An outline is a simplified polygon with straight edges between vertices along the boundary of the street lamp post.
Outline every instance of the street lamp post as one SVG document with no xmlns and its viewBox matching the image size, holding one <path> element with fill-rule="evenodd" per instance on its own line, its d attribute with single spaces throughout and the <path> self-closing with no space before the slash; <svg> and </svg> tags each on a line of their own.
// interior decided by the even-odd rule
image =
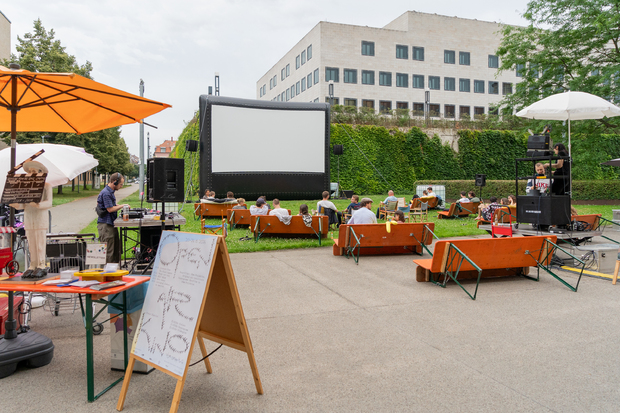
<svg viewBox="0 0 620 413">
<path fill-rule="evenodd" d="M 430 89 L 426 88 L 425 91 L 425 108 L 424 106 L 425 112 L 425 118 L 426 126 L 428 126 L 430 115 Z"/>
<path fill-rule="evenodd" d="M 330 80 L 328 86 L 328 91 L 330 106 L 330 110 L 333 105 L 334 91 L 334 84 L 333 80 Z"/>
</svg>

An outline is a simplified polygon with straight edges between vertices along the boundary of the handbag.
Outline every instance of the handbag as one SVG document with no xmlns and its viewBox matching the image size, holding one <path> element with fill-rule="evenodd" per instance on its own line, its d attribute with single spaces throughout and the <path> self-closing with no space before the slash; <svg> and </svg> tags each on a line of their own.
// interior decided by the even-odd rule
<svg viewBox="0 0 620 413">
<path fill-rule="evenodd" d="M 107 209 L 103 208 L 100 208 L 98 204 L 97 204 L 95 208 L 95 210 L 97 214 L 100 218 L 104 218 L 107 213 L 108 213 Z"/>
</svg>

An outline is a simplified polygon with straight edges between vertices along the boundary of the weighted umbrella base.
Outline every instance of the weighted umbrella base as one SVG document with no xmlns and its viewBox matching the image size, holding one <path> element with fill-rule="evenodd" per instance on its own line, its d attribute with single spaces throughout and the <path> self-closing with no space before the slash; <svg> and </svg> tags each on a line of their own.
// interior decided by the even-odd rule
<svg viewBox="0 0 620 413">
<path fill-rule="evenodd" d="M 13 374 L 20 363 L 33 368 L 45 366 L 51 362 L 53 357 L 54 346 L 52 340 L 47 337 L 32 331 L 17 335 L 15 339 L 5 339 L 0 335 L 0 379 L 7 377 Z"/>
</svg>

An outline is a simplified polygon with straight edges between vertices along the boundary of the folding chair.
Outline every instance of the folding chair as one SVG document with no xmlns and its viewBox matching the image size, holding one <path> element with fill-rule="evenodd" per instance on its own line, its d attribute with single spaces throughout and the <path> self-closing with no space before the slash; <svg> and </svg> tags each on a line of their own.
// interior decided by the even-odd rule
<svg viewBox="0 0 620 413">
<path fill-rule="evenodd" d="M 393 201 L 388 201 L 384 208 L 379 210 L 379 219 L 390 219 L 394 216 L 393 215 L 397 208 L 398 201 L 397 200 Z"/>
<path fill-rule="evenodd" d="M 207 225 L 205 224 L 205 220 L 203 217 L 201 220 L 201 233 L 204 234 L 206 233 L 214 235 L 222 235 L 227 238 L 227 228 L 226 219 L 224 218 L 223 217 L 221 225 Z"/>
<path fill-rule="evenodd" d="M 419 201 L 419 203 L 416 202 L 417 207 L 414 207 L 411 209 L 410 216 L 412 216 L 414 220 L 415 223 L 416 221 L 416 217 L 420 216 L 420 221 L 423 222 L 427 222 L 428 220 L 428 208 L 429 210 L 428 202 L 425 202 Z"/>
</svg>

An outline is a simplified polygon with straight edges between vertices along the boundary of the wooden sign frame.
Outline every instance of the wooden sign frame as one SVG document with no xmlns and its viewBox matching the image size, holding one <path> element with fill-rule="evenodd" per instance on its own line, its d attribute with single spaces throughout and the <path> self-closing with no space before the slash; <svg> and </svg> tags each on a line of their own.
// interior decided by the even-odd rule
<svg viewBox="0 0 620 413">
<path fill-rule="evenodd" d="M 171 413 L 177 412 L 186 378 L 194 345 L 197 341 L 203 357 L 207 356 L 204 340 L 209 340 L 247 353 L 248 358 L 255 384 L 258 394 L 263 394 L 263 390 L 255 359 L 251 341 L 241 303 L 226 244 L 222 236 L 217 236 L 217 242 L 201 306 L 183 375 L 180 376 L 134 354 L 133 347 L 131 352 L 117 406 L 117 411 L 122 411 L 132 374 L 135 361 L 140 361 L 157 369 L 175 378 L 177 382 L 170 410 Z M 204 362 L 207 372 L 212 374 L 212 369 L 209 359 L 205 357 Z M 137 339 L 136 335 L 134 347 Z"/>
</svg>

